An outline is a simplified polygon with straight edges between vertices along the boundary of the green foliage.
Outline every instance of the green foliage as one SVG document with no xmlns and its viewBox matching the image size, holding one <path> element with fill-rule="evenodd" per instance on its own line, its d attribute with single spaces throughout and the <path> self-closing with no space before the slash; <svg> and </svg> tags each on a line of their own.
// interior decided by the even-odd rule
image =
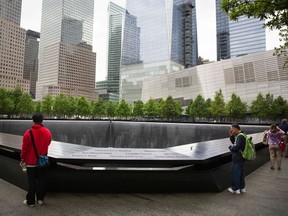
<svg viewBox="0 0 288 216">
<path fill-rule="evenodd" d="M 164 115 L 165 100 L 162 99 L 162 98 L 158 101 L 157 106 L 157 112 L 160 117 L 164 117 L 165 113 Z"/>
<path fill-rule="evenodd" d="M 100 98 L 100 99 L 91 102 L 92 116 L 95 117 L 104 117 L 106 114 L 106 107 L 105 102 L 104 100 Z"/>
<path fill-rule="evenodd" d="M 16 109 L 18 104 L 20 101 L 21 95 L 22 97 L 23 92 L 20 87 L 21 86 L 16 86 L 16 88 L 12 91 L 9 92 L 9 97 L 13 100 L 14 104 L 14 114 L 18 114 L 17 109 Z"/>
<path fill-rule="evenodd" d="M 143 110 L 144 112 L 144 116 L 148 116 L 153 117 L 158 116 L 157 107 L 156 103 L 155 102 L 151 97 L 144 105 Z"/>
<path fill-rule="evenodd" d="M 108 102 L 106 105 L 106 112 L 108 117 L 115 117 L 116 114 L 117 104 L 112 102 Z"/>
<path fill-rule="evenodd" d="M 280 31 L 279 35 L 281 39 L 279 39 L 285 43 L 276 49 L 276 55 L 283 55 L 287 58 L 288 52 L 287 53 L 288 43 L 288 4 L 287 0 L 252 0 L 254 1 L 248 0 L 222 0 L 222 10 L 226 12 L 231 20 L 237 20 L 240 16 L 244 15 L 266 21 L 264 26 L 272 30 L 275 29 Z M 288 59 L 286 58 L 286 64 L 288 63 Z"/>
<path fill-rule="evenodd" d="M 53 97 L 52 99 L 51 95 L 47 95 L 43 100 L 41 104 L 41 112 L 46 115 L 50 117 L 52 116 L 53 112 Z"/>
<path fill-rule="evenodd" d="M 68 101 L 66 97 L 63 93 L 60 93 L 54 100 L 54 105 L 53 109 L 56 116 L 57 115 L 58 118 L 60 118 L 64 117 L 67 112 L 66 108 L 68 104 Z"/>
<path fill-rule="evenodd" d="M 14 111 L 14 102 L 9 96 L 9 92 L 6 90 L 2 88 L 0 88 L 0 114 L 6 114 L 8 115 L 13 113 Z"/>
<path fill-rule="evenodd" d="M 219 91 L 215 93 L 214 100 L 211 102 L 210 111 L 213 117 L 216 117 L 219 121 L 222 115 L 223 117 L 226 113 L 225 112 L 225 103 L 223 94 L 221 88 Z"/>
<path fill-rule="evenodd" d="M 195 99 L 193 103 L 190 105 L 190 109 L 189 114 L 190 112 L 191 116 L 198 117 L 205 117 L 205 116 L 207 113 L 208 107 L 206 107 L 206 103 L 204 98 L 202 97 L 204 96 L 198 95 Z"/>
<path fill-rule="evenodd" d="M 26 93 L 23 93 L 21 96 L 20 100 L 17 105 L 16 108 L 18 114 L 19 112 L 20 116 L 23 116 L 32 115 L 35 109 L 34 107 L 34 103 L 31 97 L 31 96 Z"/>
<path fill-rule="evenodd" d="M 234 119 L 243 117 L 247 112 L 247 104 L 241 101 L 241 98 L 234 93 L 231 96 L 231 100 L 227 103 L 226 107 L 226 111 L 228 115 L 234 118 Z"/>
<path fill-rule="evenodd" d="M 122 101 L 118 104 L 117 111 L 118 116 L 122 117 L 126 117 L 127 118 L 130 114 L 131 116 L 131 110 L 129 104 L 124 100 L 120 100 Z"/>
<path fill-rule="evenodd" d="M 143 116 L 143 111 L 144 103 L 140 100 L 139 100 L 135 102 L 133 109 L 133 116 L 134 116 L 138 117 Z"/>
<path fill-rule="evenodd" d="M 182 108 L 180 103 L 176 101 L 173 100 L 172 96 L 168 96 L 166 100 L 165 101 L 164 105 L 162 109 L 163 117 L 166 117 L 168 119 L 179 116 L 182 112 Z"/>
<path fill-rule="evenodd" d="M 86 98 L 82 96 L 76 100 L 76 105 L 75 114 L 79 116 L 86 117 L 90 115 L 91 111 L 90 104 Z"/>
<path fill-rule="evenodd" d="M 280 119 L 284 117 L 284 116 L 288 116 L 288 105 L 287 101 L 282 98 L 284 97 L 278 96 L 277 98 L 273 100 L 271 107 L 272 113 L 273 118 L 276 120 L 276 119 Z"/>
</svg>

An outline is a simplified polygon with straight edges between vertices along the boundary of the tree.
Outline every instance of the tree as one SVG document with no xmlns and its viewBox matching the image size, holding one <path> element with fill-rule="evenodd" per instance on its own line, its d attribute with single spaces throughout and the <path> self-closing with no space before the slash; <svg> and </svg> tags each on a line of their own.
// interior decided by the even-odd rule
<svg viewBox="0 0 288 216">
<path fill-rule="evenodd" d="M 76 104 L 76 100 L 75 98 L 71 96 L 67 96 L 66 98 L 67 104 L 66 111 L 66 115 L 69 119 L 70 118 L 74 115 L 75 115 Z"/>
<path fill-rule="evenodd" d="M 67 109 L 66 111 L 68 101 L 66 100 L 66 96 L 62 93 L 58 94 L 54 100 L 54 105 L 53 110 L 54 108 L 55 116 L 56 114 L 58 118 L 64 117 L 67 112 Z"/>
<path fill-rule="evenodd" d="M 169 120 L 171 118 L 176 117 L 180 115 L 181 115 L 182 111 L 182 108 L 180 103 L 173 100 L 172 96 L 168 96 L 166 100 L 165 101 L 163 108 L 163 117 L 165 117 Z"/>
<path fill-rule="evenodd" d="M 244 15 L 250 17 L 257 18 L 261 20 L 265 20 L 266 22 L 264 26 L 272 30 L 275 29 L 280 31 L 279 35 L 284 42 L 285 43 L 276 49 L 276 55 L 281 55 L 282 54 L 287 57 L 288 53 L 287 49 L 288 47 L 288 9 L 287 4 L 288 6 L 287 0 L 228 0 L 222 0 L 222 6 L 223 11 L 227 12 L 230 19 L 236 21 L 239 17 Z M 287 59 L 285 64 L 288 64 L 288 59 Z"/>
<path fill-rule="evenodd" d="M 23 93 L 20 99 L 20 100 L 17 105 L 16 108 L 17 113 L 21 114 L 20 115 L 20 116 L 24 116 L 24 117 L 28 115 L 31 115 L 34 111 L 35 107 L 34 109 L 34 103 L 31 97 L 27 93 Z"/>
<path fill-rule="evenodd" d="M 118 104 L 117 111 L 117 115 L 121 117 L 125 117 L 126 118 L 131 115 L 131 110 L 128 103 L 124 100 L 122 99 L 120 103 Z"/>
<path fill-rule="evenodd" d="M 144 112 L 144 116 L 154 117 L 158 115 L 157 108 L 157 106 L 155 102 L 151 97 L 144 105 L 143 110 Z"/>
<path fill-rule="evenodd" d="M 142 101 L 141 100 L 137 100 L 134 105 L 133 110 L 133 116 L 138 117 L 142 117 L 143 115 L 143 109 L 144 105 Z"/>
<path fill-rule="evenodd" d="M 288 116 L 288 106 L 287 101 L 282 98 L 284 97 L 278 96 L 273 102 L 271 106 L 273 113 L 273 117 L 275 120 L 279 119 L 279 120 L 285 116 Z"/>
<path fill-rule="evenodd" d="M 219 122 L 220 120 L 221 122 L 221 116 L 225 115 L 225 103 L 223 94 L 221 89 L 217 92 L 215 92 L 215 96 L 213 101 L 211 102 L 210 111 L 213 117 L 217 118 Z"/>
<path fill-rule="evenodd" d="M 108 117 L 115 117 L 116 112 L 117 104 L 110 101 L 110 103 L 109 101 L 106 105 L 106 112 Z"/>
<path fill-rule="evenodd" d="M 247 104 L 241 101 L 241 98 L 234 93 L 231 96 L 231 100 L 227 103 L 226 108 L 227 114 L 233 118 L 233 120 L 234 122 L 236 118 L 241 118 L 246 114 L 247 110 Z"/>
<path fill-rule="evenodd" d="M 5 114 L 9 115 L 13 113 L 14 111 L 14 104 L 13 100 L 9 97 L 9 93 L 6 89 L 2 88 L 0 88 L 0 112 L 1 114 Z"/>
<path fill-rule="evenodd" d="M 86 117 L 88 117 L 89 116 L 91 112 L 90 105 L 86 98 L 82 96 L 76 100 L 76 105 L 75 114 L 79 116 Z"/>
<path fill-rule="evenodd" d="M 164 110 L 165 104 L 165 100 L 162 99 L 162 98 L 158 101 L 157 106 L 157 112 L 160 117 L 164 117 Z"/>
<path fill-rule="evenodd" d="M 251 113 L 259 118 L 259 123 L 261 118 L 265 118 L 266 116 L 266 112 L 264 111 L 266 107 L 266 101 L 262 94 L 260 93 L 259 92 L 255 100 L 253 100 L 251 104 L 250 111 Z"/>
<path fill-rule="evenodd" d="M 198 95 L 195 99 L 193 103 L 191 108 L 191 112 L 193 115 L 193 116 L 201 118 L 201 117 L 205 117 L 206 115 L 206 106 L 205 99 L 202 97 L 204 96 Z"/>
<path fill-rule="evenodd" d="M 102 98 L 97 99 L 99 100 L 93 101 L 91 102 L 92 116 L 95 117 L 104 117 L 106 115 L 106 111 L 105 102 Z"/>
<path fill-rule="evenodd" d="M 15 89 L 14 90 L 9 92 L 10 95 L 8 96 L 13 100 L 14 104 L 14 114 L 18 114 L 16 108 L 18 104 L 20 101 L 21 95 L 22 97 L 23 91 L 22 92 L 21 87 L 17 85 Z"/>
<path fill-rule="evenodd" d="M 51 95 L 46 95 L 48 96 L 45 96 L 41 104 L 41 111 L 42 113 L 47 115 L 47 116 L 51 117 L 53 113 L 53 97 L 52 99 Z"/>
</svg>

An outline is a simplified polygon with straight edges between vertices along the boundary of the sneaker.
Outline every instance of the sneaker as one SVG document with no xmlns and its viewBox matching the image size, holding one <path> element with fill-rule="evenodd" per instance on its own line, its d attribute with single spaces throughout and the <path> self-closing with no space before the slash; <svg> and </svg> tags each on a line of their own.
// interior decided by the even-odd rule
<svg viewBox="0 0 288 216">
<path fill-rule="evenodd" d="M 269 168 L 272 170 L 276 169 L 272 166 Z"/>
<path fill-rule="evenodd" d="M 37 200 L 37 204 L 42 205 L 44 203 L 43 200 Z"/>
<path fill-rule="evenodd" d="M 27 200 L 24 200 L 23 203 L 24 204 L 28 206 L 33 207 L 36 205 L 34 204 L 28 204 Z"/>
<path fill-rule="evenodd" d="M 278 170 L 281 170 L 281 167 L 278 167 Z"/>
<path fill-rule="evenodd" d="M 241 194 L 242 193 L 246 193 L 246 188 L 242 188 L 244 189 L 240 189 Z"/>
<path fill-rule="evenodd" d="M 230 187 L 229 186 L 228 190 L 230 193 L 239 194 L 240 194 L 240 190 L 239 189 L 235 191 Z"/>
</svg>

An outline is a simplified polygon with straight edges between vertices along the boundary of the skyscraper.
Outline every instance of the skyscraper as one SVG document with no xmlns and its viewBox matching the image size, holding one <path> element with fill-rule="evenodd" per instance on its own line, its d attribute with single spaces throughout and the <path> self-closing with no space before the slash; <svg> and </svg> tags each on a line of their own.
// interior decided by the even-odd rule
<svg viewBox="0 0 288 216">
<path fill-rule="evenodd" d="M 73 96 L 84 96 L 90 99 L 95 99 L 97 96 L 95 90 L 95 76 L 96 54 L 92 50 L 93 27 L 94 5 L 94 0 L 88 0 L 84 3 L 80 0 L 67 1 L 49 0 L 43 0 L 42 7 L 41 34 L 41 38 L 39 46 L 39 66 L 38 79 L 36 87 L 36 99 L 42 99 L 49 94 L 54 97 L 61 93 Z"/>
<path fill-rule="evenodd" d="M 40 33 L 30 30 L 26 30 L 25 49 L 24 69 L 23 77 L 26 78 L 24 79 L 30 80 L 30 95 L 34 98 L 35 98 L 36 90 L 36 83 L 38 75 L 38 53 L 39 45 Z"/>
<path fill-rule="evenodd" d="M 248 54 L 250 54 L 266 50 L 266 37 L 265 28 L 263 28 L 264 21 L 261 21 L 258 19 L 249 18 L 245 16 L 240 17 L 237 21 L 229 21 L 227 14 L 221 10 L 221 0 L 216 0 L 216 16 L 217 46 L 217 60 L 226 59 Z"/>
<path fill-rule="evenodd" d="M 171 71 L 194 66 L 197 64 L 198 55 L 196 15 L 195 0 L 159 0 L 155 1 L 149 0 L 145 1 L 137 0 L 127 0 L 126 7 L 127 11 L 125 19 L 125 25 L 123 33 L 123 40 L 121 68 L 121 87 L 120 85 L 121 92 L 120 97 L 131 103 L 141 98 L 142 86 L 143 80 L 148 77 L 160 74 L 170 73 Z M 128 52 L 133 46 L 133 53 Z"/>
<path fill-rule="evenodd" d="M 30 81 L 23 78 L 24 62 L 25 40 L 26 33 L 25 29 L 21 28 L 20 25 L 21 10 L 22 0 L 0 0 L 0 87 L 11 90 L 18 86 L 25 92 L 29 92 L 30 85 Z"/>
</svg>

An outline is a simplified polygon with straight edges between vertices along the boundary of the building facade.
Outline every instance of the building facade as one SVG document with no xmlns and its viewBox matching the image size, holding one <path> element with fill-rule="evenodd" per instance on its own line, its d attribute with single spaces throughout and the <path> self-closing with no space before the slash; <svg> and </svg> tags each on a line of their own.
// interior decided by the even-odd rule
<svg viewBox="0 0 288 216">
<path fill-rule="evenodd" d="M 123 35 L 122 58 L 120 72 L 120 78 L 121 82 L 120 87 L 120 98 L 125 100 L 130 103 L 133 103 L 141 98 L 142 87 L 142 83 L 145 78 L 159 74 L 168 73 L 174 70 L 191 67 L 197 64 L 198 57 L 196 11 L 195 0 L 164 0 L 144 2 L 140 0 L 127 0 L 126 5 L 127 10 Z M 128 54 L 133 46 L 133 53 Z"/>
<path fill-rule="evenodd" d="M 69 1 L 47 0 L 43 0 L 42 7 L 41 32 L 41 39 L 39 45 L 39 65 L 38 80 L 36 86 L 36 99 L 40 100 L 49 94 L 54 97 L 61 93 L 77 97 L 83 96 L 89 99 L 94 99 L 98 97 L 95 91 L 96 63 L 96 54 L 92 50 L 93 28 L 94 4 L 94 0 L 88 0 L 84 3 L 80 0 Z"/>
<path fill-rule="evenodd" d="M 30 81 L 23 77 L 24 66 L 24 62 L 25 42 L 26 33 L 25 29 L 21 28 L 20 26 L 21 10 L 22 0 L 0 0 L 0 87 L 10 90 L 16 89 L 14 88 L 19 85 L 23 92 L 29 93 Z"/>
<path fill-rule="evenodd" d="M 220 60 L 237 57 L 238 56 L 260 52 L 266 50 L 266 34 L 265 29 L 263 26 L 265 22 L 258 19 L 249 18 L 245 16 L 240 17 L 237 21 L 229 21 L 227 14 L 221 10 L 221 4 L 222 0 L 216 0 L 216 24 L 217 46 L 217 60 Z"/>
<path fill-rule="evenodd" d="M 143 83 L 143 88 L 141 100 L 146 103 L 151 98 L 158 100 L 161 98 L 165 99 L 169 96 L 184 102 L 194 100 L 198 95 L 202 95 L 206 99 L 214 99 L 215 93 L 221 89 L 226 102 L 231 100 L 231 95 L 234 93 L 240 97 L 242 101 L 246 102 L 250 105 L 252 101 L 256 99 L 259 92 L 265 95 L 268 93 L 272 94 L 275 98 L 281 96 L 286 100 L 288 100 L 288 68 L 283 67 L 287 57 L 281 56 L 273 56 L 274 50 L 270 50 L 226 60 L 216 62 L 182 70 L 167 74 L 153 77 L 145 79 Z"/>
<path fill-rule="evenodd" d="M 38 76 L 38 54 L 39 44 L 40 34 L 41 33 L 30 30 L 26 30 L 25 48 L 25 52 L 24 69 L 24 73 L 23 75 L 24 79 L 30 80 L 30 89 L 29 91 L 32 98 L 35 98 L 36 92 L 36 83 Z"/>
</svg>

